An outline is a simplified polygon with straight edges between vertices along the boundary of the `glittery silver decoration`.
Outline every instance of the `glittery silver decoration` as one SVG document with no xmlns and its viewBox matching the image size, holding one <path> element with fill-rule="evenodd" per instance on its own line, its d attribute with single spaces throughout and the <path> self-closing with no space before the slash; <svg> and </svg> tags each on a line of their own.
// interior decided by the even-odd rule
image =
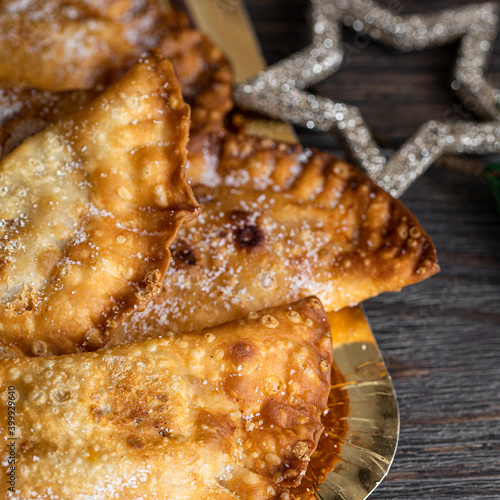
<svg viewBox="0 0 500 500">
<path fill-rule="evenodd" d="M 313 0 L 313 41 L 312 45 L 271 67 L 256 78 L 235 88 L 235 99 L 240 106 L 319 131 L 333 130 L 372 179 L 393 196 L 398 197 L 441 155 L 466 153 L 483 154 L 500 152 L 500 91 L 493 88 L 484 77 L 490 52 L 498 30 L 498 5 L 493 3 L 475 4 L 425 15 L 415 14 L 401 17 L 370 0 Z M 432 121 L 423 125 L 416 134 L 388 160 L 382 154 L 361 114 L 357 108 L 306 92 L 305 88 L 324 79 L 340 67 L 343 54 L 341 35 L 342 24 L 394 48 L 408 52 L 461 40 L 451 87 L 466 106 L 479 117 L 491 121 L 480 123 L 465 121 L 440 122 Z"/>
</svg>

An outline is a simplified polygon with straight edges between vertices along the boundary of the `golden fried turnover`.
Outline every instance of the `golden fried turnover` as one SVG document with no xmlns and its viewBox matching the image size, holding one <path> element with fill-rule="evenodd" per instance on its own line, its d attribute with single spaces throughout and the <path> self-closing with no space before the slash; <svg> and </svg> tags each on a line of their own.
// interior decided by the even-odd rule
<svg viewBox="0 0 500 500">
<path fill-rule="evenodd" d="M 119 81 L 79 111 L 29 138 L 0 162 L 0 341 L 5 355 L 42 355 L 67 353 L 99 347 L 104 340 L 104 331 L 159 290 L 170 259 L 169 246 L 183 221 L 193 217 L 198 205 L 185 179 L 184 169 L 189 125 L 189 108 L 184 102 L 171 63 L 157 55 L 145 57 Z"/>
<path fill-rule="evenodd" d="M 195 177 L 203 176 L 208 166 L 217 164 L 225 117 L 232 107 L 232 73 L 226 58 L 203 33 L 189 29 L 180 29 L 171 32 L 163 37 L 159 47 L 163 55 L 171 61 L 180 83 L 184 99 L 192 107 L 189 153 L 189 169 Z M 78 109 L 96 97 L 103 89 L 101 85 L 93 89 L 54 92 L 11 86 L 3 86 L 0 90 L 0 158 L 8 153 L 26 138 Z"/>
<path fill-rule="evenodd" d="M 0 363 L 0 432 L 5 444 L 9 436 L 7 412 L 9 397 L 14 401 L 17 418 L 13 432 L 16 439 L 16 498 L 127 500 L 140 498 L 177 499 L 273 499 L 300 483 L 323 429 L 320 418 L 326 408 L 330 385 L 332 354 L 330 328 L 319 300 L 311 297 L 295 304 L 253 313 L 246 318 L 200 332 L 174 335 L 165 330 L 163 338 L 144 341 L 102 351 L 44 358 L 18 358 Z M 3 460 L 0 489 L 6 499 L 9 465 Z"/>
<path fill-rule="evenodd" d="M 136 312 L 120 326 L 112 343 L 159 335 L 166 328 L 175 332 L 192 330 L 221 323 L 263 308 L 288 303 L 313 294 L 319 297 L 327 311 L 337 310 L 387 291 L 397 291 L 404 286 L 421 281 L 438 271 L 435 248 L 415 217 L 399 201 L 392 198 L 357 169 L 328 154 L 269 142 L 263 143 L 254 138 L 246 138 L 226 144 L 216 177 L 212 178 L 216 187 L 194 186 L 195 195 L 204 208 L 201 216 L 181 229 L 172 249 L 173 263 L 167 273 L 162 290 L 141 312 Z"/>
<path fill-rule="evenodd" d="M 31 87 L 53 91 L 91 88 L 100 83 L 108 82 L 125 66 L 134 63 L 140 54 L 156 45 L 166 31 L 185 25 L 185 16 L 178 14 L 159 0 L 23 0 L 0 0 L 0 85 Z"/>
</svg>

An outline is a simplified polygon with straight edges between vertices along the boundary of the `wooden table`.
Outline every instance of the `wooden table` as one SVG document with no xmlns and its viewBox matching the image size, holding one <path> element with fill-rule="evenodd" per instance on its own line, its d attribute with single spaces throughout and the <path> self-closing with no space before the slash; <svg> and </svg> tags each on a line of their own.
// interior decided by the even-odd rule
<svg viewBox="0 0 500 500">
<path fill-rule="evenodd" d="M 419 218 L 436 245 L 442 270 L 438 276 L 396 294 L 386 294 L 365 303 L 370 322 L 394 380 L 401 412 L 401 434 L 398 452 L 389 475 L 371 498 L 376 499 L 471 499 L 500 498 L 500 216 L 488 185 L 481 177 L 434 166 L 401 198 Z M 348 54 L 339 73 L 314 88 L 317 92 L 359 106 L 381 146 L 389 148 L 399 145 L 425 121 L 434 118 L 469 117 L 468 111 L 449 93 L 448 86 L 456 44 L 406 55 L 373 43 L 357 43 L 351 30 L 344 30 Z M 305 46 L 309 39 L 305 15 L 308 2 L 304 0 L 246 0 L 268 62 L 272 63 Z M 404 13 L 462 5 L 470 2 L 458 0 L 441 1 L 389 0 L 384 3 Z M 299 130 L 302 143 L 342 154 L 336 142 L 330 135 L 318 135 Z M 500 40 L 497 40 L 489 73 L 491 81 L 500 89 Z M 446 163 L 454 166 L 462 162 L 454 159 Z"/>
</svg>

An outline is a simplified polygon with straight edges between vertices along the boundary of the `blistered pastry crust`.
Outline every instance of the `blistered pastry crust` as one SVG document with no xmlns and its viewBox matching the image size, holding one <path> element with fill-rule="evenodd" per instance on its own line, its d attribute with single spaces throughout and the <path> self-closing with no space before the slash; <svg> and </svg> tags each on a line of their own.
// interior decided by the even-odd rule
<svg viewBox="0 0 500 500">
<path fill-rule="evenodd" d="M 417 220 L 401 202 L 392 198 L 357 169 L 327 153 L 251 138 L 226 139 L 217 171 L 211 177 L 213 187 L 197 184 L 193 189 L 203 208 L 201 216 L 182 229 L 172 249 L 173 263 L 166 276 L 161 293 L 141 312 L 137 312 L 120 327 L 113 342 L 132 341 L 138 333 L 142 336 L 155 336 L 165 328 L 175 331 L 187 331 L 220 323 L 262 308 L 291 302 L 312 294 L 319 296 L 327 311 L 338 310 L 384 292 L 393 291 L 425 279 L 438 271 L 435 248 Z"/>
<path fill-rule="evenodd" d="M 189 108 L 183 101 L 178 83 L 170 63 L 157 54 L 140 61 L 118 82 L 79 111 L 27 140 L 0 163 L 0 338 L 5 355 L 43 355 L 73 352 L 80 349 L 95 349 L 105 341 L 105 329 L 112 330 L 124 316 L 157 293 L 170 260 L 169 246 L 183 221 L 191 217 L 198 205 L 184 175 L 189 124 Z"/>
<path fill-rule="evenodd" d="M 1 0 L 0 7 L 0 85 L 11 85 L 55 91 L 92 88 L 98 83 L 109 83 L 127 65 L 134 63 L 141 53 L 154 47 L 165 32 L 186 25 L 185 16 L 177 13 L 160 0 L 27 0 L 20 2 L 16 0 Z"/>
<path fill-rule="evenodd" d="M 163 338 L 121 346 L 111 350 L 46 358 L 19 358 L 0 363 L 0 393 L 5 400 L 12 386 L 16 391 L 17 494 L 6 495 L 7 480 L 0 482 L 0 493 L 12 500 L 21 498 L 91 500 L 152 498 L 185 499 L 249 499 L 287 498 L 287 490 L 300 482 L 323 428 L 319 418 L 326 408 L 329 390 L 332 355 L 330 330 L 324 311 L 315 297 L 297 303 L 251 314 L 245 319 L 195 333 L 174 335 L 165 331 Z M 7 403 L 0 406 L 0 435 L 7 436 Z M 2 461 L 3 478 L 8 465 Z"/>
<path fill-rule="evenodd" d="M 214 46 L 207 36 L 197 31 L 189 29 L 177 29 L 170 32 L 161 38 L 159 45 L 162 54 L 171 61 L 180 83 L 184 99 L 192 108 L 189 150 L 189 177 L 209 179 L 212 165 L 216 165 L 220 151 L 221 139 L 225 131 L 225 117 L 233 106 L 232 95 L 232 74 L 228 61 L 219 49 Z M 84 89 L 61 92 L 53 92 L 32 88 L 3 85 L 0 89 L 0 158 L 8 153 L 26 138 L 71 113 L 92 100 L 105 88 L 102 84 L 91 89 Z"/>
</svg>

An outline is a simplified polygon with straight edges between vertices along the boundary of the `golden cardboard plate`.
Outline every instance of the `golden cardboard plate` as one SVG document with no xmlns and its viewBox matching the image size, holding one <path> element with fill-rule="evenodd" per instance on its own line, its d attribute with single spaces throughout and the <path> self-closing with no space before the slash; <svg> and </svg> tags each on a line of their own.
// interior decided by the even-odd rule
<svg viewBox="0 0 500 500">
<path fill-rule="evenodd" d="M 329 412 L 323 420 L 325 428 L 317 449 L 313 455 L 305 477 L 299 487 L 293 492 L 296 498 L 330 500 L 363 500 L 380 484 L 389 471 L 397 446 L 399 431 L 399 415 L 397 402 L 391 378 L 384 363 L 366 318 L 361 307 L 354 307 L 328 314 L 332 329 L 334 362 L 332 369 L 332 386 L 329 398 Z"/>
<path fill-rule="evenodd" d="M 332 369 L 332 385 L 329 398 L 329 411 L 323 420 L 325 429 L 301 485 L 290 492 L 292 497 L 301 500 L 317 499 L 326 500 L 362 500 L 368 497 L 388 473 L 396 450 L 399 433 L 399 412 L 392 382 L 362 308 L 358 306 L 328 314 L 332 329 L 334 362 Z M 183 0 L 183 4 L 197 27 L 208 34 L 226 54 L 233 65 L 236 81 L 244 81 L 266 68 L 265 62 L 242 0 Z M 281 122 L 241 115 L 247 132 L 296 143 L 297 139 L 291 126 Z"/>
</svg>

